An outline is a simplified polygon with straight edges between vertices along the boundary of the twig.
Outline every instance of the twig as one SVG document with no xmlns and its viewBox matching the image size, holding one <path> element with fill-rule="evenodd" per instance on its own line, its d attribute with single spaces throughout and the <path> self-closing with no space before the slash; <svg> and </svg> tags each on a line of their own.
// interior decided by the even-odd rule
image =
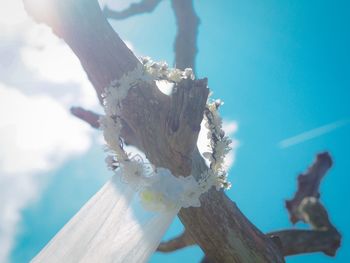
<svg viewBox="0 0 350 263">
<path fill-rule="evenodd" d="M 192 237 L 190 236 L 189 232 L 185 230 L 181 235 L 170 240 L 166 242 L 162 242 L 158 247 L 157 251 L 164 252 L 172 252 L 186 247 L 191 246 L 196 244 Z"/>
<path fill-rule="evenodd" d="M 95 128 L 99 128 L 100 127 L 100 123 L 99 122 L 100 115 L 88 110 L 86 110 L 80 107 L 72 107 L 70 110 L 73 115 L 86 122 L 91 125 L 91 127 Z"/>
</svg>

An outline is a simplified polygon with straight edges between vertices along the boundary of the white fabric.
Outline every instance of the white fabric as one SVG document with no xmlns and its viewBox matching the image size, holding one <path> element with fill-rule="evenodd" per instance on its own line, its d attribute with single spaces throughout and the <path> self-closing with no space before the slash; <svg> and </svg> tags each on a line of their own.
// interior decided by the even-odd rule
<svg viewBox="0 0 350 263">
<path fill-rule="evenodd" d="M 101 188 L 81 209 L 55 236 L 31 262 L 36 263 L 56 263 L 60 262 L 69 263 L 88 262 L 117 263 L 121 262 L 130 263 L 139 263 L 146 262 L 158 246 L 162 237 L 176 215 L 180 208 L 177 208 L 161 212 L 151 212 L 144 210 L 141 205 L 135 210 L 131 202 L 139 197 L 135 191 L 126 184 L 122 184 L 123 190 L 118 186 L 120 174 L 117 173 L 114 177 Z M 138 199 L 136 203 L 140 203 Z"/>
</svg>

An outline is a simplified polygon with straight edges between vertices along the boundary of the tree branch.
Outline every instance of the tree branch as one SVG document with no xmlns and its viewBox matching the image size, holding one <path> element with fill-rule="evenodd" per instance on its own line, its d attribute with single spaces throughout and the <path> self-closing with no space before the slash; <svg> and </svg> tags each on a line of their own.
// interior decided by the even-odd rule
<svg viewBox="0 0 350 263">
<path fill-rule="evenodd" d="M 304 253 L 317 252 L 322 252 L 330 256 L 334 256 L 341 243 L 341 235 L 331 223 L 327 211 L 319 201 L 318 198 L 320 197 L 319 190 L 320 182 L 332 164 L 332 160 L 329 154 L 327 152 L 318 154 L 315 161 L 309 169 L 298 177 L 298 188 L 294 197 L 292 200 L 286 202 L 286 206 L 289 212 L 292 223 L 296 223 L 299 219 L 310 225 L 313 230 L 286 230 L 278 231 L 267 234 L 269 236 L 277 236 L 280 240 L 282 247 L 283 255 L 287 256 Z"/>
<path fill-rule="evenodd" d="M 334 256 L 337 250 L 340 245 L 340 239 L 337 233 L 330 231 L 301 230 L 283 230 L 269 233 L 268 236 L 277 236 L 280 240 L 282 244 L 282 251 L 284 256 L 287 256 L 301 254 L 316 252 L 322 252 L 329 256 Z"/>
<path fill-rule="evenodd" d="M 108 6 L 104 6 L 103 12 L 107 18 L 111 19 L 120 20 L 131 17 L 132 16 L 146 13 L 150 13 L 154 11 L 154 10 L 158 5 L 161 1 L 162 0 L 144 0 L 138 3 L 132 3 L 127 9 L 120 11 L 111 10 Z"/>
<path fill-rule="evenodd" d="M 100 116 L 100 115 L 88 110 L 86 110 L 80 107 L 72 107 L 70 110 L 73 115 L 89 124 L 91 127 L 95 128 L 99 128 L 100 126 L 99 120 Z"/>
<path fill-rule="evenodd" d="M 305 197 L 314 197 L 318 199 L 320 197 L 319 190 L 320 183 L 322 179 L 325 175 L 328 170 L 332 165 L 332 161 L 330 155 L 326 152 L 317 155 L 315 162 L 308 169 L 305 173 L 298 176 L 298 188 L 293 199 L 286 201 L 286 207 L 288 210 L 290 215 L 290 219 L 293 224 L 300 220 L 303 220 L 302 216 L 298 212 L 298 208 Z"/>
<path fill-rule="evenodd" d="M 340 245 L 341 241 L 341 236 L 339 233 L 329 220 L 328 213 L 322 205 L 315 197 L 305 197 L 300 205 L 298 213 L 302 216 L 303 220 L 311 226 L 313 230 L 288 230 L 272 232 L 267 235 L 272 236 L 278 236 L 282 244 L 282 248 L 284 256 L 314 252 L 322 252 L 329 256 L 335 256 L 336 252 Z"/>
<path fill-rule="evenodd" d="M 162 242 L 158 247 L 157 251 L 162 252 L 172 252 L 186 247 L 191 246 L 196 244 L 192 237 L 190 236 L 189 232 L 185 230 L 181 235 L 170 240 L 166 242 Z"/>
<path fill-rule="evenodd" d="M 197 52 L 197 42 L 198 28 L 200 21 L 198 17 L 195 12 L 193 5 L 193 0 L 172 0 L 172 7 L 174 11 L 176 19 L 177 27 L 177 33 L 174 45 L 175 57 L 175 63 L 176 67 L 181 69 L 190 68 L 195 72 L 195 60 Z"/>
<path fill-rule="evenodd" d="M 168 168 L 175 174 L 187 175 L 191 172 L 197 177 L 208 168 L 196 148 L 190 151 L 191 147 L 183 144 L 182 140 L 187 140 L 194 146 L 197 139 L 200 123 L 189 124 L 185 114 L 192 112 L 193 116 L 198 116 L 204 108 L 208 92 L 205 79 L 181 84 L 178 88 L 188 90 L 189 93 L 196 94 L 197 99 L 195 108 L 190 105 L 195 100 L 190 98 L 177 99 L 162 94 L 157 88 L 155 84 L 131 89 L 123 104 L 122 118 L 134 133 L 138 139 L 148 159 L 155 165 Z M 55 33 L 66 41 L 80 60 L 99 96 L 109 84 L 135 68 L 139 62 L 106 21 L 96 1 L 76 0 L 57 0 L 35 1 L 32 6 L 30 0 L 26 0 L 26 9 L 38 20 L 46 23 L 52 27 Z M 223 192 L 213 189 L 201 197 L 201 207 L 181 209 L 179 216 L 185 227 L 211 260 L 219 263 L 234 262 L 284 262 L 282 255 L 276 245 L 249 222 L 236 206 Z M 171 111 L 174 101 L 182 103 L 183 109 Z M 182 116 L 171 116 L 171 112 L 178 114 L 180 112 Z M 178 125 L 173 125 L 173 121 L 178 119 Z"/>
</svg>

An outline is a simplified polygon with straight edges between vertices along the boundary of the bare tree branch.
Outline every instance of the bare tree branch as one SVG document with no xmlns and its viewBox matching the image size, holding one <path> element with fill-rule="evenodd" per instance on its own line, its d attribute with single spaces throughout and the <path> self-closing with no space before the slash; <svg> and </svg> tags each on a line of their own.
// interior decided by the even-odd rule
<svg viewBox="0 0 350 263">
<path fill-rule="evenodd" d="M 304 253 L 317 252 L 322 252 L 330 256 L 334 256 L 341 243 L 341 235 L 331 223 L 327 211 L 319 201 L 319 186 L 322 179 L 332 164 L 332 160 L 329 154 L 326 152 L 317 155 L 316 159 L 312 166 L 303 174 L 298 177 L 298 189 L 293 199 L 285 203 L 291 216 L 292 223 L 296 223 L 299 219 L 310 225 L 313 230 L 285 230 L 268 233 L 267 236 L 277 236 L 280 240 L 282 247 L 283 255 L 287 256 Z"/>
<path fill-rule="evenodd" d="M 98 114 L 80 107 L 72 107 L 70 111 L 73 115 L 87 123 L 94 128 L 98 129 L 100 126 L 99 119 L 101 115 Z M 121 135 L 124 140 L 125 145 L 132 145 L 138 147 L 142 152 L 143 150 L 141 144 L 139 140 L 135 135 L 129 126 L 122 120 L 123 125 L 122 126 Z"/>
<path fill-rule="evenodd" d="M 332 161 L 330 155 L 326 152 L 317 155 L 315 162 L 308 169 L 305 173 L 298 176 L 298 188 L 293 199 L 286 201 L 286 206 L 288 210 L 290 215 L 290 219 L 293 224 L 300 220 L 303 220 L 302 215 L 298 214 L 298 209 L 301 203 L 305 197 L 314 197 L 318 199 L 320 197 L 319 190 L 320 183 L 322 179 L 325 175 L 328 170 L 332 165 Z"/>
<path fill-rule="evenodd" d="M 334 226 L 330 223 L 328 215 L 325 209 L 317 199 L 313 197 L 303 199 L 300 209 L 304 219 L 303 220 L 311 226 L 313 230 L 300 230 L 296 229 L 276 231 L 267 234 L 267 236 L 273 238 L 281 249 L 284 256 L 286 256 L 317 252 L 322 252 L 329 256 L 335 256 L 337 250 L 340 246 L 341 242 L 341 236 Z M 207 257 L 201 262 L 211 262 Z M 181 246 L 175 249 L 183 248 Z"/>
<path fill-rule="evenodd" d="M 190 236 L 189 232 L 185 230 L 181 235 L 170 240 L 166 242 L 162 242 L 158 247 L 157 251 L 164 252 L 172 252 L 186 247 L 191 246 L 196 244 L 192 237 Z"/>
<path fill-rule="evenodd" d="M 99 121 L 100 115 L 88 110 L 86 110 L 80 107 L 72 107 L 70 110 L 73 115 L 82 120 L 86 122 L 91 125 L 91 127 L 95 128 L 99 128 L 100 126 L 100 125 Z"/>
<path fill-rule="evenodd" d="M 268 235 L 277 236 L 280 240 L 282 244 L 282 251 L 284 256 L 287 256 L 300 254 L 316 252 L 322 252 L 329 256 L 334 256 L 337 250 L 340 245 L 340 239 L 337 233 L 330 231 L 301 230 L 283 230 L 269 233 Z"/>
<path fill-rule="evenodd" d="M 198 28 L 200 20 L 196 14 L 193 5 L 193 0 L 172 0 L 172 7 L 174 11 L 176 19 L 177 25 L 177 33 L 174 45 L 175 57 L 175 63 L 176 67 L 181 69 L 188 68 L 192 68 L 195 73 L 195 60 L 197 52 L 197 42 Z"/>
<path fill-rule="evenodd" d="M 108 6 L 104 6 L 103 12 L 107 18 L 118 20 L 120 20 L 131 17 L 132 16 L 146 13 L 150 13 L 154 11 L 154 10 L 162 0 L 142 0 L 141 2 L 137 3 L 132 3 L 127 9 L 120 11 L 111 10 Z"/>
<path fill-rule="evenodd" d="M 340 245 L 341 240 L 341 236 L 334 226 L 330 222 L 327 212 L 320 202 L 314 197 L 305 197 L 300 205 L 298 213 L 302 216 L 302 220 L 309 224 L 313 230 L 286 230 L 273 232 L 268 234 L 270 236 L 278 236 L 282 244 L 282 248 L 284 256 L 314 252 L 322 252 L 329 256 L 334 256 Z"/>
<path fill-rule="evenodd" d="M 309 224 L 312 229 L 319 230 L 324 230 L 335 229 L 334 227 L 331 223 L 327 212 L 323 205 L 319 202 L 319 200 L 314 197 L 305 197 L 301 203 L 298 209 L 298 213 L 300 214 L 302 219 L 305 223 Z"/>
</svg>

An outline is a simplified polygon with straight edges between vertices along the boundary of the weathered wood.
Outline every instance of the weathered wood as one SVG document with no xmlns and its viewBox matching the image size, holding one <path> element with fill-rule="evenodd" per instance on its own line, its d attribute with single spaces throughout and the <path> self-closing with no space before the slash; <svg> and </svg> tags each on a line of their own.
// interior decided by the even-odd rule
<svg viewBox="0 0 350 263">
<path fill-rule="evenodd" d="M 195 145 L 198 136 L 200 119 L 199 115 L 203 114 L 204 106 L 208 92 L 205 79 L 200 81 L 184 82 L 178 86 L 179 92 L 173 97 L 168 97 L 157 90 L 155 85 L 138 87 L 131 90 L 123 104 L 122 118 L 139 140 L 132 143 L 142 148 L 150 160 L 156 165 L 168 168 L 175 174 L 188 175 L 191 171 L 197 177 L 207 168 Z M 56 0 L 36 1 L 32 6 L 30 0 L 25 0 L 26 8 L 38 21 L 42 21 L 51 26 L 56 34 L 64 39 L 78 57 L 96 90 L 100 98 L 104 88 L 116 79 L 135 68 L 138 63 L 137 59 L 108 24 L 95 0 Z M 229 262 L 284 262 L 282 255 L 276 245 L 249 222 L 236 206 L 223 192 L 213 189 L 201 197 L 202 206 L 198 208 L 181 209 L 179 216 L 186 228 L 211 260 L 222 263 Z"/>
</svg>

